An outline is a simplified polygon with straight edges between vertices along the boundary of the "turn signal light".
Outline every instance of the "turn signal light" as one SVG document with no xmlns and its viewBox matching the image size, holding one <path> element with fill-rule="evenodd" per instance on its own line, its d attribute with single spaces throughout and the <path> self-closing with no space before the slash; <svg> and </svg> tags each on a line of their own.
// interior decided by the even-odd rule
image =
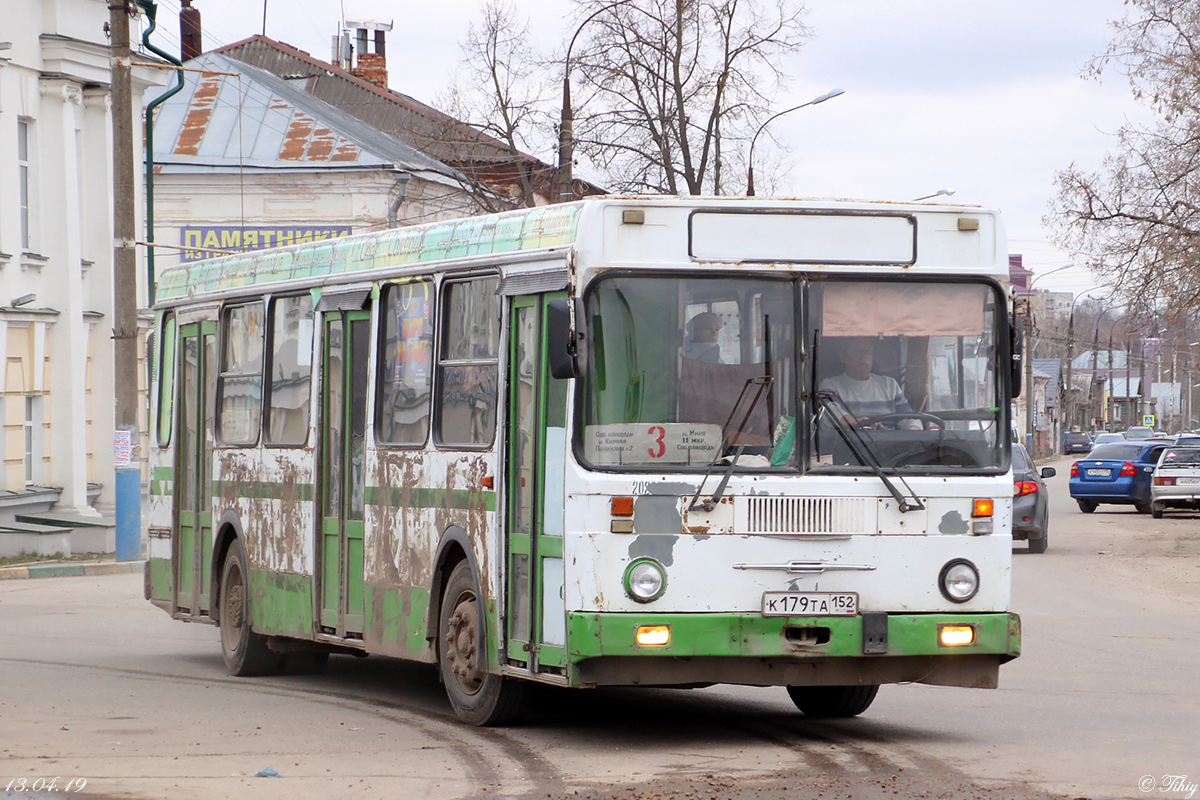
<svg viewBox="0 0 1200 800">
<path fill-rule="evenodd" d="M 1172 486 L 1176 485 L 1176 479 L 1173 477 L 1161 477 L 1155 476 L 1153 480 L 1154 485 L 1167 486 Z"/>
<path fill-rule="evenodd" d="M 938 641 L 940 646 L 947 647 L 967 646 L 975 643 L 975 630 L 973 625 L 958 625 L 948 624 L 939 626 L 938 631 Z"/>
<path fill-rule="evenodd" d="M 622 517 L 628 517 L 633 516 L 634 510 L 634 499 L 631 497 L 611 497 L 611 512 L 613 516 Z"/>
<path fill-rule="evenodd" d="M 988 517 L 993 516 L 994 510 L 994 501 L 989 498 L 976 498 L 973 503 L 972 517 Z"/>
<path fill-rule="evenodd" d="M 1014 483 L 1014 497 L 1022 496 L 1038 492 L 1037 491 L 1037 483 L 1030 481 L 1019 481 Z"/>
<path fill-rule="evenodd" d="M 645 646 L 661 646 L 669 644 L 671 638 L 670 627 L 666 625 L 653 625 L 651 626 L 639 626 L 636 631 L 635 640 L 638 645 Z"/>
</svg>

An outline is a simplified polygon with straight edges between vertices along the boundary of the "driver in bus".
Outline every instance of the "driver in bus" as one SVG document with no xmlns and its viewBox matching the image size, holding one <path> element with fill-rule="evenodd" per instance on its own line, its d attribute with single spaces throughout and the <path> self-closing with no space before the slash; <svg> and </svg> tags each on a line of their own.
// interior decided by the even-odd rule
<svg viewBox="0 0 1200 800">
<path fill-rule="evenodd" d="M 848 413 L 843 413 L 842 418 L 848 425 L 856 425 L 867 419 L 890 414 L 914 413 L 895 378 L 873 372 L 875 343 L 872 337 L 855 337 L 843 340 L 834 346 L 834 355 L 842 362 L 843 372 L 822 381 L 819 386 L 820 391 L 833 392 Z M 908 430 L 921 430 L 923 426 L 918 419 L 900 419 L 897 427 Z M 881 423 L 876 423 L 875 427 L 881 427 Z"/>
<path fill-rule="evenodd" d="M 723 322 L 718 314 L 710 311 L 704 311 L 693 316 L 686 324 L 687 335 L 684 343 L 683 354 L 686 358 L 698 361 L 717 364 L 721 363 L 720 347 L 718 341 L 719 330 L 723 327 Z"/>
</svg>

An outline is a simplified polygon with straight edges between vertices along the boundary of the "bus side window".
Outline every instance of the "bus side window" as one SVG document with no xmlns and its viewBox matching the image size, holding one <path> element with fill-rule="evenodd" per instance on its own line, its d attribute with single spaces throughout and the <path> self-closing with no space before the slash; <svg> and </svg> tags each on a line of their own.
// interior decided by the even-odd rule
<svg viewBox="0 0 1200 800">
<path fill-rule="evenodd" d="M 375 433 L 377 441 L 382 444 L 407 445 L 424 445 L 429 430 L 433 325 L 432 281 L 422 280 L 409 283 L 385 286 L 382 307 L 382 327 L 379 354 Z"/>
<path fill-rule="evenodd" d="M 302 445 L 307 441 L 310 415 L 314 320 L 313 300 L 309 294 L 298 296 L 277 298 L 272 303 L 269 398 L 267 423 L 265 438 L 269 444 L 284 445 Z"/>
<path fill-rule="evenodd" d="M 260 428 L 263 374 L 263 305 L 261 301 L 228 308 L 224 317 L 222 355 L 217 397 L 219 440 L 222 444 L 252 445 L 257 442 Z"/>
<path fill-rule="evenodd" d="M 173 418 L 175 369 L 176 327 L 174 312 L 165 312 L 162 319 L 160 341 L 156 342 L 156 351 L 157 375 L 159 383 L 157 427 L 158 444 L 163 448 L 170 445 Z"/>
<path fill-rule="evenodd" d="M 500 300 L 497 294 L 498 277 L 490 277 L 447 283 L 442 308 L 441 342 L 438 365 L 438 410 L 435 424 L 437 443 L 448 446 L 482 447 L 491 443 L 495 434 L 499 379 L 498 371 Z"/>
</svg>

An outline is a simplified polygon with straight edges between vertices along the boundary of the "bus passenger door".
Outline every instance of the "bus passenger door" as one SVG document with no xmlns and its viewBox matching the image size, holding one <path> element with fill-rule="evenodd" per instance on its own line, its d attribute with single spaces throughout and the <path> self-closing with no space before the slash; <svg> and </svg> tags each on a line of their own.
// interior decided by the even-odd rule
<svg viewBox="0 0 1200 800">
<path fill-rule="evenodd" d="M 322 490 L 319 581 L 319 624 L 322 632 L 343 637 L 360 638 L 364 626 L 363 589 L 364 572 L 365 434 L 368 360 L 369 354 L 369 311 L 331 311 L 324 314 L 320 483 Z"/>
<path fill-rule="evenodd" d="M 509 663 L 524 666 L 533 671 L 561 674 L 565 668 L 565 615 L 563 549 L 563 489 L 566 442 L 566 381 L 550 379 L 544 337 L 545 308 L 548 300 L 561 294 L 514 298 L 512 305 L 508 385 L 507 458 L 507 551 L 508 565 L 506 586 L 507 654 Z"/>
<path fill-rule="evenodd" d="M 181 343 L 178 350 L 180 385 L 174 497 L 178 526 L 174 550 L 176 597 L 176 612 L 197 615 L 208 612 L 211 607 L 212 549 L 211 477 L 213 453 L 213 417 L 216 377 L 216 327 L 214 321 L 180 326 Z"/>
</svg>

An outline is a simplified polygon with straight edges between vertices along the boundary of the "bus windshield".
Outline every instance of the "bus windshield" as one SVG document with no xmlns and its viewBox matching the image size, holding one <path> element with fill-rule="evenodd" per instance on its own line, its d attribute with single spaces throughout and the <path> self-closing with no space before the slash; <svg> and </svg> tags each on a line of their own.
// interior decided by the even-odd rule
<svg viewBox="0 0 1200 800">
<path fill-rule="evenodd" d="M 1003 462 L 1002 387 L 997 379 L 997 330 L 1002 304 L 994 287 L 985 283 L 865 280 L 861 277 L 815 281 L 738 276 L 676 277 L 622 275 L 599 280 L 587 295 L 586 310 L 590 351 L 583 389 L 582 451 L 586 461 L 599 469 L 699 469 L 737 457 L 736 469 L 958 471 L 996 470 Z"/>
<path fill-rule="evenodd" d="M 861 468 L 870 466 L 911 471 L 995 470 L 1003 463 L 1002 387 L 998 377 L 998 296 L 994 288 L 982 283 L 955 282 L 846 280 L 817 283 L 810 289 L 807 339 L 814 353 L 812 379 L 816 386 L 809 464 L 811 468 Z"/>
</svg>

